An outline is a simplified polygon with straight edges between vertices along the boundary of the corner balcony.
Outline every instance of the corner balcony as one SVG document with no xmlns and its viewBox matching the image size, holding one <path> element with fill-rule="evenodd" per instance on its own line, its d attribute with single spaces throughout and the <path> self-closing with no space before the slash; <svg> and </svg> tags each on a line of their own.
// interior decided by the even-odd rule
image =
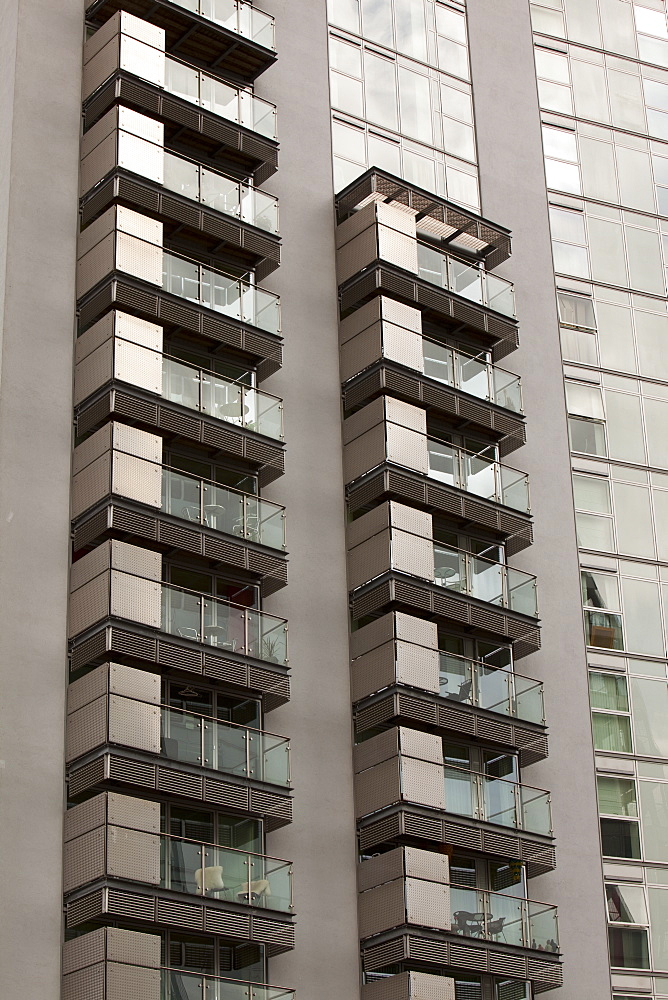
<svg viewBox="0 0 668 1000">
<path fill-rule="evenodd" d="M 345 410 L 355 410 L 384 392 L 426 409 L 428 413 L 446 416 L 456 426 L 478 426 L 498 438 L 501 452 L 506 454 L 523 444 L 525 439 L 521 386 L 519 377 L 486 361 L 484 354 L 475 356 L 423 336 L 421 312 L 385 296 L 379 296 L 362 306 L 340 323 L 341 353 L 341 370 Z"/>
<path fill-rule="evenodd" d="M 86 8 L 86 19 L 98 27 L 104 24 L 117 12 L 122 10 L 139 18 L 145 18 L 165 32 L 165 51 L 203 68 L 250 83 L 276 61 L 275 22 L 272 16 L 244 0 L 161 0 L 157 4 L 151 0 L 93 0 Z"/>
<path fill-rule="evenodd" d="M 68 766 L 68 792 L 71 800 L 108 788 L 128 787 L 129 792 L 162 790 L 191 802 L 195 800 L 261 818 L 270 831 L 291 822 L 292 812 L 289 740 L 282 736 L 226 722 L 161 704 L 161 676 L 118 663 L 105 663 L 68 685 L 66 762 Z"/>
<path fill-rule="evenodd" d="M 166 665 L 213 677 L 281 699 L 287 696 L 287 623 L 284 619 L 207 595 L 162 583 L 162 558 L 160 553 L 112 539 L 101 544 L 74 563 L 71 573 L 70 632 L 73 670 L 116 653 L 142 663 Z"/>
<path fill-rule="evenodd" d="M 277 170 L 278 151 L 275 106 L 256 97 L 251 91 L 234 87 L 191 66 L 165 55 L 165 31 L 124 11 L 115 14 L 85 43 L 83 92 L 85 132 L 114 105 L 120 103 L 141 113 L 156 117 L 164 124 L 166 144 L 182 152 L 228 165 L 241 179 L 253 173 L 255 183 L 261 183 Z"/>
<path fill-rule="evenodd" d="M 154 542 L 164 551 L 177 549 L 198 554 L 215 563 L 231 566 L 242 577 L 262 584 L 263 595 L 272 593 L 287 583 L 287 566 L 285 556 L 285 508 L 268 501 L 161 465 L 162 437 L 111 421 L 74 450 L 72 501 L 75 553 L 112 534 Z"/>
<path fill-rule="evenodd" d="M 235 459 L 240 459 L 258 474 L 263 487 L 282 474 L 284 468 L 283 401 L 277 397 L 164 354 L 163 328 L 114 309 L 78 338 L 75 347 L 75 400 L 77 435 L 87 435 L 115 415 L 134 425 L 162 430 L 163 435 L 201 443 Z"/>
<path fill-rule="evenodd" d="M 278 199 L 245 182 L 165 149 L 163 123 L 121 105 L 109 110 L 81 139 L 81 226 L 86 227 L 115 201 L 149 213 L 163 222 L 165 235 L 169 238 L 178 231 L 180 237 L 188 239 L 202 253 L 218 254 L 223 246 L 238 258 L 240 265 L 255 272 L 260 281 L 280 264 L 280 245 L 278 225 Z"/>
<path fill-rule="evenodd" d="M 294 944 L 292 866 L 288 861 L 160 833 L 160 802 L 105 792 L 68 810 L 65 815 L 64 886 L 68 930 L 110 913 L 122 912 L 125 917 L 152 924 L 166 924 L 194 932 L 217 928 L 228 937 L 280 945 L 277 950 L 288 950 Z"/>
<path fill-rule="evenodd" d="M 416 217 L 404 208 L 378 201 L 370 202 L 338 225 L 337 232 L 337 276 L 341 293 L 341 313 L 344 318 L 378 295 L 387 295 L 421 312 L 424 318 L 453 327 L 465 324 L 470 335 L 485 349 L 492 351 L 497 361 L 518 346 L 518 339 L 513 284 L 488 272 L 478 264 L 470 264 L 418 238 Z"/>
<path fill-rule="evenodd" d="M 536 980 L 535 987 L 544 989 L 560 971 L 558 964 L 559 944 L 556 906 L 477 888 L 463 888 L 451 883 L 447 856 L 411 848 L 400 848 L 362 862 L 358 870 L 360 890 L 358 901 L 360 933 L 364 948 L 375 945 L 381 941 L 387 945 L 405 936 L 423 941 L 422 960 L 438 966 L 487 971 L 497 962 L 500 970 L 504 954 L 518 978 Z M 465 939 L 468 946 L 465 951 L 456 945 L 459 938 Z"/>
<path fill-rule="evenodd" d="M 99 928 L 65 942 L 63 948 L 63 1000 L 77 1000 L 82 996 L 92 997 L 93 984 L 99 985 L 104 991 L 102 995 L 110 1000 L 120 1000 L 120 996 L 141 998 L 141 1000 L 182 1000 L 186 998 L 205 997 L 209 1000 L 295 1000 L 295 991 L 286 988 L 191 972 L 161 965 L 161 936 L 112 926 Z"/>
<path fill-rule="evenodd" d="M 344 470 L 349 508 L 353 512 L 368 509 L 374 502 L 389 496 L 444 513 L 466 524 L 474 523 L 495 531 L 501 538 L 509 539 L 508 553 L 513 554 L 532 542 L 528 475 L 496 461 L 492 448 L 475 454 L 457 446 L 428 437 L 425 410 L 386 395 L 374 400 L 345 420 L 343 426 L 344 454 Z"/>
<path fill-rule="evenodd" d="M 489 664 L 438 650 L 437 624 L 395 610 L 351 634 L 351 668 L 353 701 L 356 705 L 355 718 L 358 733 L 389 722 L 407 725 L 417 721 L 444 733 L 453 732 L 478 739 L 492 746 L 516 749 L 522 766 L 544 759 L 548 754 L 542 684 L 511 669 L 501 669 Z"/>
<path fill-rule="evenodd" d="M 237 276 L 228 274 L 163 248 L 163 224 L 120 205 L 108 210 L 79 235 L 78 243 L 77 286 L 80 329 L 85 330 L 113 307 L 129 308 L 143 319 L 199 335 L 209 341 L 221 342 L 252 359 L 264 361 L 267 375 L 281 366 L 280 297 Z"/>
<path fill-rule="evenodd" d="M 348 580 L 351 593 L 351 612 L 354 620 L 373 614 L 388 605 L 400 605 L 409 612 L 417 610 L 440 619 L 466 623 L 478 634 L 490 633 L 516 642 L 516 655 L 524 655 L 539 648 L 535 576 L 469 552 L 440 544 L 434 540 L 431 515 L 391 501 L 369 511 L 348 526 Z"/>
<path fill-rule="evenodd" d="M 416 837 L 424 841 L 458 845 L 463 849 L 525 861 L 530 878 L 555 868 L 550 792 L 521 783 L 450 765 L 444 762 L 441 736 L 395 726 L 357 745 L 354 750 L 356 815 L 360 821 L 360 841 L 363 850 L 406 837 Z"/>
</svg>

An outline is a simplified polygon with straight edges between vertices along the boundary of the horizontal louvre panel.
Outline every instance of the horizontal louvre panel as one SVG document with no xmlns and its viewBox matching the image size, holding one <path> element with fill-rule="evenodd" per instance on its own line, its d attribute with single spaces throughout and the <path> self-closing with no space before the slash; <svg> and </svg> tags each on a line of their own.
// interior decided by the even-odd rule
<svg viewBox="0 0 668 1000">
<path fill-rule="evenodd" d="M 203 778 L 168 768 L 158 767 L 156 785 L 158 790 L 181 796 L 202 800 L 203 795 Z"/>
</svg>

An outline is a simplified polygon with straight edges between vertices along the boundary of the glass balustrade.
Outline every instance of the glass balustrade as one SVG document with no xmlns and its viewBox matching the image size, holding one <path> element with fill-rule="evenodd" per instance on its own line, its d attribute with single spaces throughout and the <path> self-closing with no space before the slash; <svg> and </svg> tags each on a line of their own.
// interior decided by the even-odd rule
<svg viewBox="0 0 668 1000">
<path fill-rule="evenodd" d="M 242 0 L 172 0 L 180 7 L 199 15 L 268 49 L 275 50 L 274 18 Z"/>
<path fill-rule="evenodd" d="M 163 355 L 162 366 L 162 397 L 171 401 L 209 415 L 217 419 L 243 427 L 277 440 L 283 440 L 283 403 L 279 398 L 245 385 Z"/>
<path fill-rule="evenodd" d="M 238 278 L 212 269 L 174 253 L 163 251 L 163 289 L 169 293 L 204 306 L 228 317 L 254 326 L 273 334 L 280 334 L 280 301 L 278 296 Z"/>
<path fill-rule="evenodd" d="M 178 837 L 161 835 L 161 888 L 290 913 L 293 907 L 291 862 Z"/>
<path fill-rule="evenodd" d="M 251 778 L 283 787 L 290 787 L 290 744 L 288 739 L 274 734 L 195 714 L 179 709 L 163 706 L 161 710 L 161 753 L 170 759 L 201 766 L 241 777 Z"/>
<path fill-rule="evenodd" d="M 292 990 L 255 983 L 246 982 L 162 967 L 160 971 L 161 979 L 161 987 L 160 1000 L 294 1000 L 295 994 Z"/>
<path fill-rule="evenodd" d="M 165 90 L 170 93 L 228 120 L 273 140 L 277 139 L 276 122 L 276 106 L 257 97 L 249 91 L 240 90 L 172 58 L 165 57 Z"/>
<path fill-rule="evenodd" d="M 528 616 L 537 617 L 536 579 L 530 574 L 457 548 L 434 543 L 434 574 L 436 584 L 468 595 L 491 604 L 504 607 Z"/>
<path fill-rule="evenodd" d="M 439 652 L 440 663 L 439 674 L 441 696 L 509 717 L 521 719 L 541 725 L 545 723 L 543 696 L 543 685 L 537 681 L 511 671 L 493 667 L 482 662 L 454 654 Z"/>
<path fill-rule="evenodd" d="M 557 916 L 557 909 L 553 906 L 509 895 L 462 886 L 450 885 L 451 931 L 463 936 L 555 953 L 559 952 Z"/>
<path fill-rule="evenodd" d="M 549 792 L 505 779 L 449 765 L 444 765 L 445 801 L 446 811 L 510 828 L 550 836 L 552 832 L 550 797 Z"/>
<path fill-rule="evenodd" d="M 512 318 L 516 316 L 513 285 L 508 281 L 484 270 L 477 266 L 467 264 L 431 246 L 418 241 L 418 273 L 421 278 L 473 302 L 487 307 Z"/>
<path fill-rule="evenodd" d="M 428 437 L 427 442 L 430 477 L 487 499 L 526 513 L 530 511 L 528 475 L 512 468 L 501 464 L 493 458 L 482 453 L 473 453 L 456 446 Z"/>
<path fill-rule="evenodd" d="M 163 163 L 163 185 L 171 191 L 268 232 L 278 235 L 278 199 L 254 187 L 204 167 L 181 156 L 165 151 Z"/>
<path fill-rule="evenodd" d="M 265 613 L 171 585 L 163 584 L 161 590 L 161 628 L 164 632 L 272 663 L 287 665 L 287 624 L 285 620 Z"/>
<path fill-rule="evenodd" d="M 164 467 L 162 471 L 162 510 L 166 513 L 213 528 L 218 531 L 281 550 L 285 549 L 285 509 L 266 500 Z"/>
<path fill-rule="evenodd" d="M 478 398 L 485 399 L 505 408 L 521 414 L 523 410 L 520 377 L 476 357 L 467 355 L 448 346 L 423 339 L 424 372 L 429 377 L 459 389 Z"/>
</svg>

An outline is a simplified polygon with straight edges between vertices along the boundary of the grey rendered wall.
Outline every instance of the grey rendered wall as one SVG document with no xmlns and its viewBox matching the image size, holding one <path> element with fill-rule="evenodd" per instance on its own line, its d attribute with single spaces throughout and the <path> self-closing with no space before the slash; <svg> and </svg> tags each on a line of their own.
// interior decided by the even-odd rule
<svg viewBox="0 0 668 1000">
<path fill-rule="evenodd" d="M 266 0 L 262 5 L 277 18 L 278 64 L 259 79 L 257 93 L 277 103 L 280 149 L 279 171 L 264 186 L 279 196 L 283 245 L 282 265 L 269 282 L 282 296 L 285 367 L 267 382 L 267 388 L 285 398 L 286 474 L 266 491 L 269 497 L 288 506 L 289 586 L 264 606 L 289 618 L 292 703 L 268 716 L 268 726 L 292 737 L 295 801 L 294 824 L 270 838 L 269 851 L 295 859 L 295 890 L 298 919 L 295 951 L 271 962 L 271 981 L 298 988 L 301 996 L 335 1000 L 359 996 L 359 949 L 357 937 L 355 827 L 353 805 L 347 606 L 337 314 L 325 0 Z"/>
<path fill-rule="evenodd" d="M 0 393 L 0 887 L 0 995 L 9 999 L 31 996 L 54 1000 L 60 996 L 61 888 L 67 589 L 69 534 L 69 481 L 72 419 L 71 400 L 78 153 L 83 0 L 4 0 L 0 5 L 2 43 L 0 71 L 0 221 L 3 233 L 0 246 L 2 357 Z"/>
<path fill-rule="evenodd" d="M 516 285 L 521 347 L 507 359 L 507 366 L 522 374 L 529 444 L 514 455 L 514 464 L 530 473 L 536 542 L 513 563 L 537 574 L 543 633 L 542 651 L 522 661 L 519 669 L 546 682 L 546 715 L 550 729 L 550 758 L 526 772 L 525 781 L 551 789 L 557 845 L 557 871 L 530 883 L 530 895 L 560 906 L 560 928 L 565 974 L 563 989 L 549 995 L 609 1000 L 610 986 L 590 719 L 565 409 L 529 11 L 528 0 L 473 0 L 467 5 L 484 214 L 513 230 L 513 258 L 501 269 Z"/>
</svg>

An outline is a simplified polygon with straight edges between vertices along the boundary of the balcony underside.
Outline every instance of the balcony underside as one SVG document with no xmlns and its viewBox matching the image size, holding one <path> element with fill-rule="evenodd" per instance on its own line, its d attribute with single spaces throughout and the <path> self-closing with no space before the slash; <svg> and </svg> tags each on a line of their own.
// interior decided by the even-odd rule
<svg viewBox="0 0 668 1000">
<path fill-rule="evenodd" d="M 522 417 L 492 403 L 472 396 L 458 389 L 445 385 L 398 364 L 386 360 L 377 362 L 363 373 L 349 380 L 343 387 L 344 409 L 354 410 L 381 395 L 385 394 L 425 407 L 428 413 L 445 416 L 451 420 L 454 428 L 459 429 L 480 428 L 492 434 L 499 442 L 499 450 L 502 455 L 507 455 L 526 442 L 525 422 Z"/>
<path fill-rule="evenodd" d="M 441 844 L 482 855 L 521 861 L 526 864 L 528 877 L 537 877 L 556 868 L 556 854 L 552 839 L 522 831 L 492 825 L 480 820 L 449 814 L 420 805 L 394 804 L 358 821 L 360 849 L 367 852 L 380 845 L 403 844 L 433 849 L 434 844 Z"/>
<path fill-rule="evenodd" d="M 228 775 L 222 780 L 218 772 L 185 763 L 156 758 L 135 750 L 125 750 L 108 746 L 88 755 L 85 760 L 74 762 L 68 769 L 68 791 L 71 800 L 105 790 L 121 790 L 131 793 L 139 789 L 191 803 L 195 801 L 232 812 L 262 818 L 269 832 L 292 822 L 292 798 L 287 794 L 278 794 L 273 787 Z"/>
<path fill-rule="evenodd" d="M 280 238 L 226 214 L 199 204 L 138 176 L 129 176 L 119 167 L 112 174 L 83 199 L 81 215 L 82 225 L 86 226 L 115 202 L 153 216 L 163 222 L 165 238 L 168 242 L 177 232 L 180 239 L 184 238 L 202 254 L 218 254 L 222 252 L 240 262 L 244 267 L 254 270 L 257 279 L 262 280 L 280 265 Z"/>
<path fill-rule="evenodd" d="M 480 601 L 452 590 L 394 572 L 390 571 L 377 579 L 358 588 L 351 596 L 351 612 L 354 620 L 390 610 L 399 610 L 444 622 L 455 622 L 474 635 L 487 638 L 491 635 L 512 642 L 515 659 L 536 651 L 540 648 L 540 631 L 536 621 L 518 613 Z"/>
<path fill-rule="evenodd" d="M 74 526 L 74 552 L 78 551 L 111 537 L 130 542 L 137 539 L 155 542 L 163 553 L 186 552 L 203 557 L 211 567 L 222 566 L 232 567 L 240 581 L 260 582 L 263 596 L 269 596 L 287 584 L 287 564 L 285 556 L 248 541 L 219 532 L 200 524 L 193 524 L 130 501 L 110 497 L 77 520 Z"/>
<path fill-rule="evenodd" d="M 510 231 L 456 204 L 376 167 L 372 167 L 337 194 L 335 201 L 339 223 L 370 200 L 404 206 L 419 220 L 432 219 L 445 247 L 451 242 L 468 238 L 480 244 L 477 252 L 484 258 L 489 271 L 510 257 Z M 476 252 L 472 244 L 468 252 Z"/>
<path fill-rule="evenodd" d="M 409 470 L 386 463 L 385 463 L 347 487 L 347 500 L 350 513 L 359 513 L 369 510 L 384 500 L 395 499 L 408 502 L 412 505 L 433 512 L 446 514 L 464 527 L 475 525 L 490 529 L 506 541 L 507 555 L 513 555 L 533 543 L 533 530 L 531 516 L 482 498 Z"/>
<path fill-rule="evenodd" d="M 96 26 L 101 26 L 120 9 L 165 29 L 165 51 L 205 70 L 223 74 L 240 82 L 252 82 L 277 59 L 273 51 L 188 10 L 178 4 L 162 0 L 97 0 L 87 6 L 86 19 Z"/>
<path fill-rule="evenodd" d="M 517 348 L 519 343 L 517 323 L 444 289 L 386 262 L 376 261 L 341 287 L 340 293 L 342 317 L 377 295 L 384 294 L 420 309 L 426 319 L 440 324 L 447 323 L 453 330 L 466 328 L 484 348 L 492 351 L 493 361 L 499 361 Z"/>
<path fill-rule="evenodd" d="M 484 973 L 532 982 L 534 992 L 539 993 L 561 986 L 563 981 L 562 966 L 557 956 L 531 949 L 513 949 L 489 942 L 480 943 L 443 932 L 413 928 L 378 934 L 362 948 L 364 968 L 368 973 L 406 962 L 413 968 L 428 971 L 448 972 L 454 970 Z"/>
<path fill-rule="evenodd" d="M 145 114 L 159 118 L 165 126 L 165 147 L 225 169 L 244 180 L 251 174 L 257 186 L 278 170 L 278 143 L 169 93 L 120 70 L 85 102 L 83 108 L 85 131 L 89 128 L 117 102 Z"/>
<path fill-rule="evenodd" d="M 113 388 L 117 383 L 112 384 L 82 404 L 76 412 L 77 436 L 86 435 L 101 426 L 113 417 L 119 417 L 129 424 L 153 430 L 160 429 L 168 441 L 183 439 L 187 443 L 195 442 L 203 446 L 213 458 L 227 456 L 248 464 L 254 471 L 258 471 L 260 486 L 266 486 L 284 473 L 285 450 L 282 444 L 274 443 L 234 424 L 223 422 L 154 396 L 139 389 L 123 384 L 123 388 Z"/>
<path fill-rule="evenodd" d="M 545 759 L 548 755 L 548 743 L 545 728 L 519 719 L 508 719 L 491 712 L 436 695 L 399 685 L 394 685 L 381 694 L 366 698 L 357 705 L 355 716 L 359 732 L 390 722 L 410 726 L 417 724 L 431 731 L 435 729 L 440 732 L 461 734 L 497 749 L 501 745 L 518 750 L 521 767 Z"/>
<path fill-rule="evenodd" d="M 237 905 L 207 899 L 206 903 L 190 896 L 185 899 L 183 894 L 166 891 L 157 892 L 138 886 L 126 889 L 125 884 L 106 878 L 100 883 L 71 895 L 66 904 L 66 923 L 68 930 L 93 922 L 101 923 L 119 920 L 132 925 L 177 928 L 187 932 L 219 935 L 241 941 L 246 940 L 266 945 L 269 955 L 279 954 L 294 948 L 294 925 L 289 917 L 274 913 L 270 915 Z"/>
<path fill-rule="evenodd" d="M 78 303 L 80 333 L 112 308 L 117 308 L 153 322 L 157 321 L 170 332 L 187 332 L 209 343 L 213 342 L 223 344 L 232 351 L 257 363 L 258 380 L 262 380 L 278 370 L 282 363 L 282 338 L 216 312 L 202 305 L 196 304 L 168 293 L 159 288 L 120 272 L 112 272 Z"/>
<path fill-rule="evenodd" d="M 162 633 L 138 624 L 110 618 L 74 639 L 71 644 L 70 662 L 72 671 L 105 662 L 110 659 L 130 665 L 158 667 L 193 676 L 200 676 L 222 682 L 245 693 L 252 692 L 262 699 L 264 710 L 269 711 L 287 702 L 290 696 L 288 669 L 277 664 L 270 664 L 227 651 L 223 654 L 214 647 Z"/>
</svg>

